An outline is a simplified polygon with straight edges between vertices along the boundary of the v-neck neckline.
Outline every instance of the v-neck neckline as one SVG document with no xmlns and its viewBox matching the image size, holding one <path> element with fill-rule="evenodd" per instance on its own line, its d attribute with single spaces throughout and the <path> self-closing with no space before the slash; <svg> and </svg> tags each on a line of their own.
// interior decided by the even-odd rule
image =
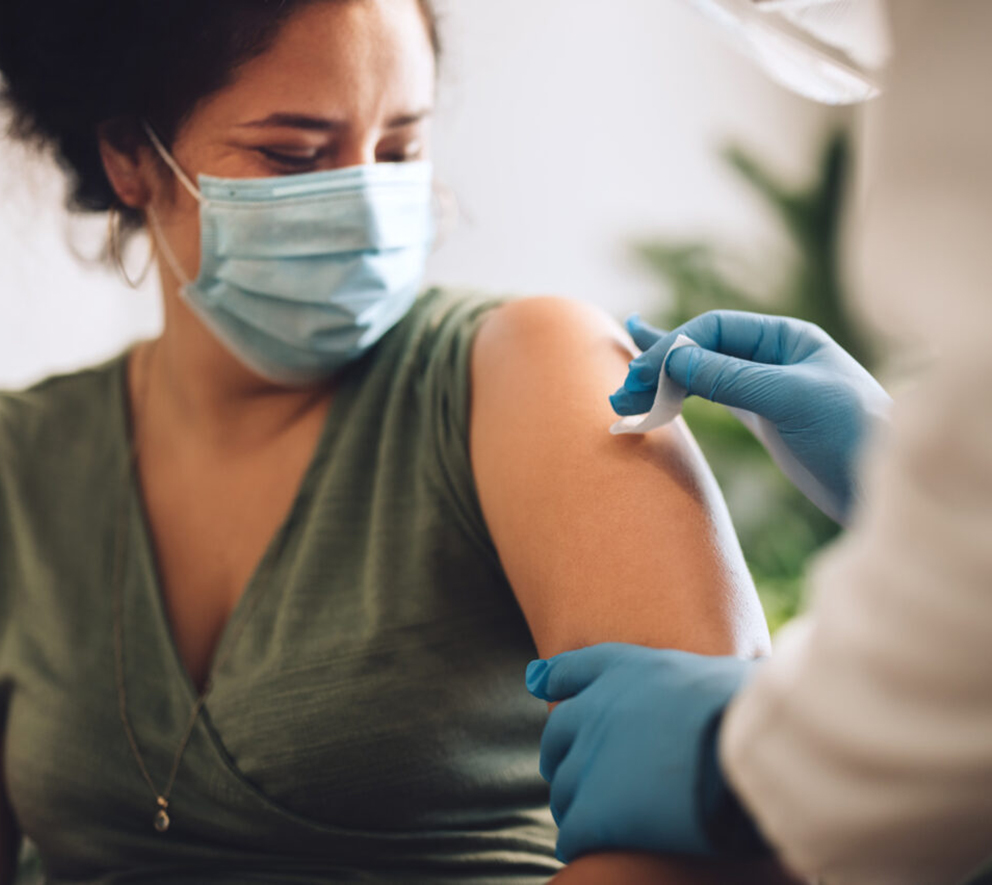
<svg viewBox="0 0 992 885">
<path fill-rule="evenodd" d="M 135 464 L 131 463 L 123 474 L 126 487 L 118 491 L 127 496 L 125 558 L 129 551 L 136 551 L 141 568 L 138 580 L 142 592 L 151 597 L 149 601 L 155 622 L 154 629 L 161 636 L 172 665 L 192 705 L 204 695 L 205 702 L 213 692 L 218 661 L 225 663 L 230 653 L 227 648 L 240 634 L 239 623 L 249 615 L 264 587 L 263 577 L 269 572 L 284 543 L 287 530 L 309 498 L 320 471 L 344 424 L 343 418 L 359 385 L 360 368 L 367 360 L 361 359 L 343 369 L 336 383 L 334 394 L 311 458 L 299 484 L 291 505 L 262 553 L 216 641 L 202 692 L 197 687 L 181 656 L 166 609 L 161 576 L 140 481 Z M 130 461 L 134 427 L 129 386 L 129 357 L 138 345 L 131 345 L 120 357 L 117 367 L 116 400 L 117 438 L 122 444 L 121 458 Z M 126 596 L 126 572 L 119 577 L 125 584 L 117 591 Z"/>
</svg>

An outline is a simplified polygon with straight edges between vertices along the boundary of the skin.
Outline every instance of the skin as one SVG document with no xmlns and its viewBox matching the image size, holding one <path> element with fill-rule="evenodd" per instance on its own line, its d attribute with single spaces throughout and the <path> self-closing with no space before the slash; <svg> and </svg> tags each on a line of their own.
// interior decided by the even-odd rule
<svg viewBox="0 0 992 885">
<path fill-rule="evenodd" d="M 619 881 L 627 885 L 738 885 L 802 885 L 801 881 L 782 870 L 778 864 L 768 861 L 716 863 L 687 858 L 666 858 L 637 853 L 604 853 L 586 857 L 570 865 L 551 880 L 551 885 L 606 885 Z"/>
<path fill-rule="evenodd" d="M 471 451 L 476 482 L 487 523 L 541 656 L 601 641 L 627 641 L 710 653 L 751 655 L 768 651 L 764 621 L 717 487 L 694 443 L 681 422 L 645 437 L 612 437 L 605 431 L 614 418 L 607 399 L 625 375 L 633 344 L 604 313 L 561 298 L 518 300 L 489 314 L 473 349 Z M 278 387 L 242 366 L 187 307 L 167 262 L 158 261 L 166 320 L 161 337 L 135 347 L 127 363 L 141 490 L 157 559 L 160 586 L 177 648 L 197 689 L 203 687 L 217 640 L 265 548 L 290 508 L 334 398 L 334 381 L 302 389 Z M 236 178 L 272 176 L 429 156 L 430 115 L 435 89 L 435 58 L 415 0 L 362 0 L 348 3 L 315 3 L 294 14 L 266 52 L 240 68 L 233 82 L 195 107 L 177 132 L 171 152 L 186 173 Z M 109 179 L 125 204 L 158 217 L 166 239 L 188 277 L 196 278 L 199 260 L 199 207 L 145 141 L 120 139 L 109 125 L 101 131 L 100 148 Z M 624 854 L 580 859 L 567 869 L 592 881 L 623 881 Z M 261 124 L 277 113 L 333 122 L 319 127 Z M 11 857 L 0 825 L 0 860 Z"/>
<path fill-rule="evenodd" d="M 275 385 L 247 370 L 215 338 L 178 294 L 179 282 L 164 259 L 159 261 L 166 323 L 161 337 L 136 353 L 130 367 L 142 489 L 157 554 L 161 583 L 178 650 L 198 688 L 202 688 L 217 640 L 265 548 L 291 506 L 334 397 L 333 382 L 298 391 Z M 291 17 L 269 50 L 244 66 L 234 82 L 196 107 L 176 136 L 171 154 L 193 180 L 198 173 L 234 178 L 267 177 L 427 156 L 435 76 L 433 53 L 419 8 L 412 0 L 381 0 L 357 3 L 316 3 Z M 106 168 L 116 189 L 127 204 L 156 214 L 167 242 L 187 276 L 195 279 L 199 263 L 199 205 L 146 143 L 133 152 L 119 151 L 105 138 L 101 146 Z M 330 122 L 326 128 L 260 124 L 276 114 L 292 114 Z"/>
<path fill-rule="evenodd" d="M 542 657 L 604 641 L 628 642 L 711 654 L 751 656 L 766 652 L 768 639 L 763 617 L 721 495 L 701 454 L 682 421 L 646 435 L 611 436 L 606 430 L 616 419 L 607 399 L 633 356 L 632 343 L 610 318 L 594 307 L 559 298 L 531 298 L 510 303 L 492 314 L 480 330 L 473 353 L 471 452 L 478 491 L 487 524 Z"/>
</svg>

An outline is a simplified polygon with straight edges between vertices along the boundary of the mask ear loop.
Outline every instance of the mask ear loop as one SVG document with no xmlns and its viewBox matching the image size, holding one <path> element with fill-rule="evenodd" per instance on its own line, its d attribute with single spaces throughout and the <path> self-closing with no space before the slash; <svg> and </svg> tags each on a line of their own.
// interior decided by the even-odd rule
<svg viewBox="0 0 992 885">
<path fill-rule="evenodd" d="M 142 125 L 152 144 L 161 158 L 171 169 L 188 192 L 201 204 L 206 202 L 198 188 L 187 175 L 163 144 L 153 129 L 147 121 L 143 120 Z"/>
<path fill-rule="evenodd" d="M 154 242 L 162 254 L 173 273 L 180 282 L 182 287 L 189 286 L 192 282 L 181 266 L 166 237 L 154 207 L 148 206 L 148 216 L 152 230 Z"/>
<path fill-rule="evenodd" d="M 205 205 L 206 201 L 195 184 L 191 180 L 165 147 L 153 129 L 147 121 L 143 120 L 142 125 L 152 144 L 161 158 L 173 172 L 185 188 L 201 205 Z M 165 235 L 157 213 L 152 205 L 148 206 L 148 215 L 155 240 L 172 272 L 184 287 L 189 286 L 192 282 L 181 266 Z"/>
</svg>

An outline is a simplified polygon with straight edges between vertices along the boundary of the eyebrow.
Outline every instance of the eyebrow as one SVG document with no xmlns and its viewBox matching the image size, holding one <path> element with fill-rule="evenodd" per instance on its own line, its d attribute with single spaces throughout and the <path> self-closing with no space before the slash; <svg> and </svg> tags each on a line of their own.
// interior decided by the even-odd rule
<svg viewBox="0 0 992 885">
<path fill-rule="evenodd" d="M 347 128 L 347 122 L 343 120 L 318 117 L 295 113 L 274 113 L 265 118 L 248 122 L 239 125 L 250 128 L 281 127 L 295 128 L 311 131 L 338 131 Z M 432 113 L 432 108 L 426 108 L 416 112 L 400 115 L 391 119 L 386 123 L 386 127 L 390 129 L 405 127 L 421 121 Z"/>
</svg>

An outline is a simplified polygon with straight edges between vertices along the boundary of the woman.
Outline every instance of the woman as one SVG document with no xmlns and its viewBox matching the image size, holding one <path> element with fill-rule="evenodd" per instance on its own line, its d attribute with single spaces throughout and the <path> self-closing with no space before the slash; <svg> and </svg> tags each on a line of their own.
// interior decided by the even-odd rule
<svg viewBox="0 0 992 885">
<path fill-rule="evenodd" d="M 530 658 L 609 639 L 747 656 L 766 650 L 766 629 L 719 492 L 683 426 L 636 439 L 611 437 L 609 396 L 631 356 L 628 339 L 600 312 L 562 299 L 507 300 L 434 290 L 414 297 L 431 237 L 428 156 L 438 46 L 433 12 L 420 0 L 77 2 L 59 8 L 26 0 L 0 5 L 0 64 L 18 133 L 50 146 L 71 180 L 75 208 L 111 213 L 117 255 L 122 231 L 149 224 L 164 297 L 165 331 L 107 363 L 0 397 L 0 694 L 3 728 L 3 866 L 11 866 L 20 833 L 36 842 L 50 881 L 542 882 L 555 872 L 554 831 L 537 762 L 544 706 L 528 697 L 521 677 Z"/>
</svg>

